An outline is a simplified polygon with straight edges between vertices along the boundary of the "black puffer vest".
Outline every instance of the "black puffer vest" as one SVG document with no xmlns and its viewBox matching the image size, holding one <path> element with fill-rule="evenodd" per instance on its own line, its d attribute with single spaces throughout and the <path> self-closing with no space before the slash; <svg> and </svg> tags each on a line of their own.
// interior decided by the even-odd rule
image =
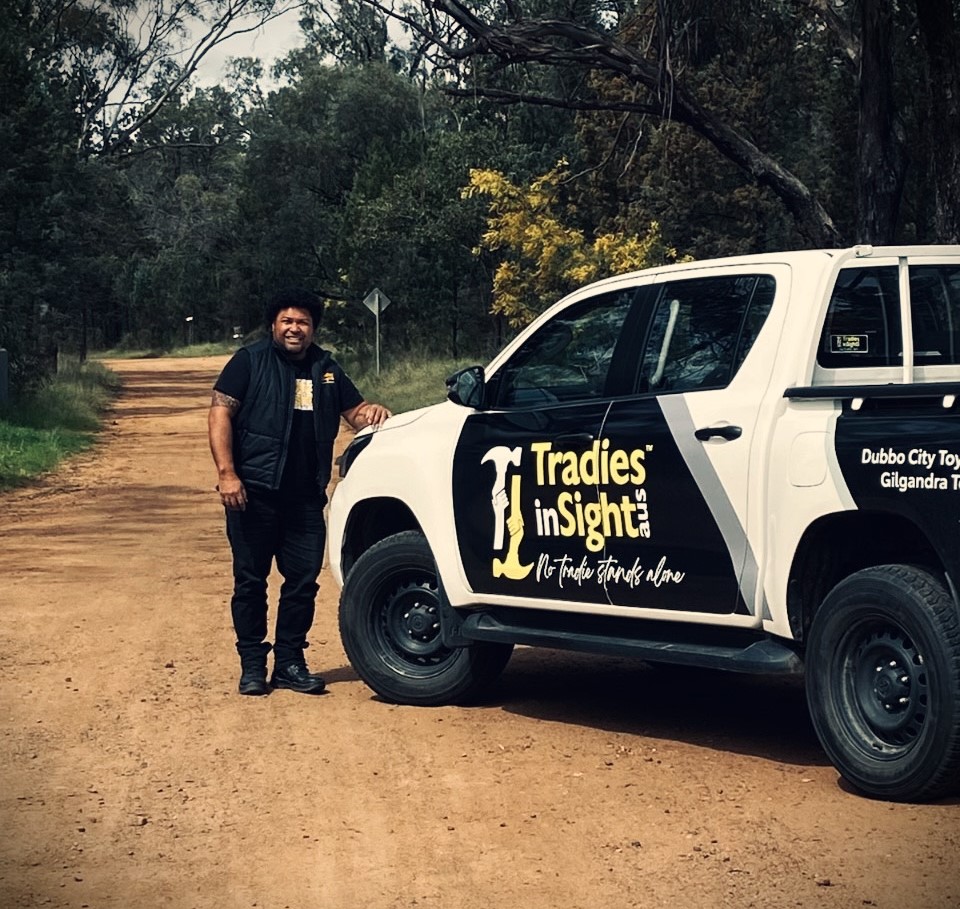
<svg viewBox="0 0 960 909">
<path fill-rule="evenodd" d="M 234 422 L 234 456 L 238 474 L 244 483 L 253 487 L 271 490 L 279 489 L 288 452 L 291 428 L 293 423 L 296 369 L 274 345 L 271 338 L 267 338 L 247 348 L 250 359 L 250 381 L 248 389 Z M 322 381 L 332 362 L 329 352 L 317 347 L 317 355 L 310 351 L 314 412 L 314 426 L 318 460 L 317 488 L 323 493 L 330 479 L 333 444 L 339 429 L 340 419 L 338 389 L 332 381 Z"/>
</svg>

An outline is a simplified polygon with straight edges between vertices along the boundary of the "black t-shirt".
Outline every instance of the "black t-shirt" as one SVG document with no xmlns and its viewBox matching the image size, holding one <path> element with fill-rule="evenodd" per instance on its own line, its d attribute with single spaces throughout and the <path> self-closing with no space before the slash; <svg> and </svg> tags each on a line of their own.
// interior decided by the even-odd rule
<svg viewBox="0 0 960 909">
<path fill-rule="evenodd" d="M 287 455 L 280 486 L 281 490 L 302 490 L 310 488 L 308 484 L 315 482 L 319 472 L 318 453 L 313 416 L 313 387 L 311 377 L 312 364 L 322 355 L 320 349 L 314 344 L 302 360 L 287 360 L 295 370 L 296 384 L 293 419 Z M 250 358 L 247 349 L 241 348 L 226 364 L 215 384 L 214 389 L 243 403 L 250 381 Z M 334 360 L 330 359 L 323 380 L 325 384 L 333 384 L 339 396 L 338 411 L 342 413 L 360 404 L 364 400 L 349 377 Z M 332 449 L 326 456 L 332 458 Z"/>
</svg>

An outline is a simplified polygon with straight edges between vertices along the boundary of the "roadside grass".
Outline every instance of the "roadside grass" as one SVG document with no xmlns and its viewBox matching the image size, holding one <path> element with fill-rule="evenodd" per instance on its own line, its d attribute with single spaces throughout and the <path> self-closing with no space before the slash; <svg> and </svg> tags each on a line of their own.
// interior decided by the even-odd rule
<svg viewBox="0 0 960 909">
<path fill-rule="evenodd" d="M 59 372 L 34 391 L 18 400 L 0 407 L 0 490 L 17 486 L 56 467 L 64 458 L 90 447 L 101 424 L 102 414 L 119 386 L 118 378 L 101 364 L 61 360 Z"/>
<path fill-rule="evenodd" d="M 384 368 L 378 377 L 374 368 L 351 362 L 348 358 L 336 357 L 367 400 L 384 404 L 395 413 L 405 412 L 443 401 L 446 397 L 445 379 L 460 368 L 478 362 L 474 359 L 460 360 L 434 358 L 427 354 L 409 354 Z"/>
<path fill-rule="evenodd" d="M 140 349 L 120 348 L 98 351 L 90 356 L 98 360 L 109 359 L 145 359 L 165 357 L 179 358 L 213 356 L 233 353 L 240 346 L 235 342 L 210 342 L 190 345 L 169 349 L 156 349 L 144 348 Z"/>
</svg>

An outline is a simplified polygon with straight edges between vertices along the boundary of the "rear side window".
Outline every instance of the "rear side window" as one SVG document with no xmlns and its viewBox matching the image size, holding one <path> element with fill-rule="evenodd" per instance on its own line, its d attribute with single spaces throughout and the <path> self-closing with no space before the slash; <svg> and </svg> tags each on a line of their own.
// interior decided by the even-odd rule
<svg viewBox="0 0 960 909">
<path fill-rule="evenodd" d="M 655 306 L 642 361 L 640 391 L 682 391 L 725 387 L 733 378 L 755 341 L 772 305 L 776 287 L 774 278 L 769 275 L 738 275 L 668 282 L 660 291 Z"/>
<path fill-rule="evenodd" d="M 910 267 L 910 290 L 913 327 L 914 360 L 917 365 L 960 364 L 960 266 L 937 265 Z"/>
<path fill-rule="evenodd" d="M 899 306 L 898 276 L 896 267 L 873 267 L 841 270 L 834 288 L 823 330 L 818 355 L 818 365 L 827 368 L 896 366 L 902 364 L 901 325 Z"/>
<path fill-rule="evenodd" d="M 818 365 L 827 368 L 841 368 L 900 366 L 903 362 L 898 273 L 895 266 L 842 269 L 832 295 L 818 350 Z M 960 267 L 943 265 L 910 266 L 911 312 L 915 365 L 960 364 Z"/>
</svg>

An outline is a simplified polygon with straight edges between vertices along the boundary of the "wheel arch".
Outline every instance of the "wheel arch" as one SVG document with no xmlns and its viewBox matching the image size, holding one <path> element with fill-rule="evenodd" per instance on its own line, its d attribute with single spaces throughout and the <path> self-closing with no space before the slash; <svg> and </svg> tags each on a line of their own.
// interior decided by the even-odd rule
<svg viewBox="0 0 960 909">
<path fill-rule="evenodd" d="M 388 537 L 401 532 L 411 530 L 423 532 L 422 527 L 408 505 L 399 499 L 385 496 L 366 499 L 357 503 L 350 512 L 345 525 L 342 549 L 340 555 L 343 577 L 346 577 L 358 558 L 375 544 Z"/>
<path fill-rule="evenodd" d="M 906 564 L 924 568 L 943 580 L 957 605 L 957 589 L 934 545 L 926 534 L 914 523 L 904 516 L 882 512 L 856 511 L 836 513 L 819 518 L 807 528 L 796 549 L 790 571 L 787 590 L 787 610 L 791 631 L 796 640 L 804 641 L 817 610 L 829 591 L 844 578 L 862 569 L 887 564 Z"/>
</svg>

